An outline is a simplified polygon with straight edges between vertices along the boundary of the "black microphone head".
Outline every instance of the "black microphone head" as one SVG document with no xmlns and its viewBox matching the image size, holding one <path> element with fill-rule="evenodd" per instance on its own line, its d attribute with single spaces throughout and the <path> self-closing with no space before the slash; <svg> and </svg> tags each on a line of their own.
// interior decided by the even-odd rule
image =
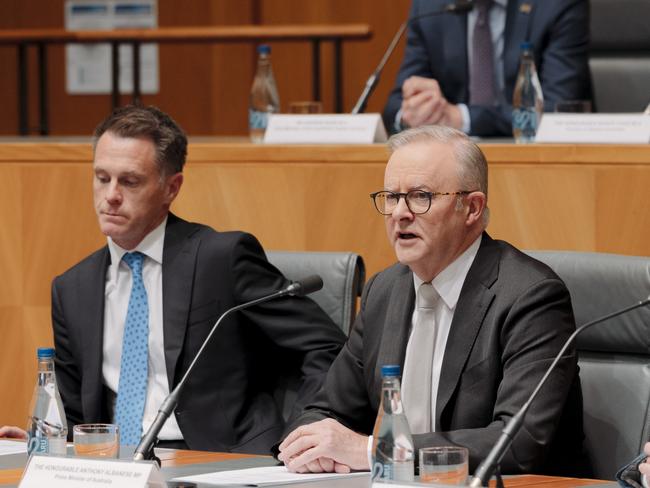
<svg viewBox="0 0 650 488">
<path fill-rule="evenodd" d="M 445 7 L 445 11 L 450 13 L 459 14 L 466 13 L 470 11 L 474 8 L 474 0 L 457 0 L 456 2 L 449 4 Z"/>
<path fill-rule="evenodd" d="M 292 291 L 291 289 L 290 295 L 295 296 L 304 296 L 310 294 L 319 290 L 323 287 L 323 282 L 322 278 L 318 275 L 312 275 L 297 281 L 293 282 L 291 285 Z"/>
</svg>

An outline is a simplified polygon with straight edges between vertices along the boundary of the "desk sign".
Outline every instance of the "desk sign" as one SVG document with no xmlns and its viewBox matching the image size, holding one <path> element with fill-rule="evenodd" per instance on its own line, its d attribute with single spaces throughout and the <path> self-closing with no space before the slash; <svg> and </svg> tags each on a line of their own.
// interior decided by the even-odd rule
<svg viewBox="0 0 650 488">
<path fill-rule="evenodd" d="M 138 462 L 108 459 L 75 457 L 60 457 L 41 455 L 32 455 L 28 463 L 18 488 L 93 488 L 97 487 L 130 488 L 165 488 L 166 484 L 155 462 Z"/>
<path fill-rule="evenodd" d="M 650 116 L 641 114 L 578 114 L 544 113 L 534 142 L 541 143 L 596 143 L 633 144 L 646 144 L 650 142 Z"/>
<path fill-rule="evenodd" d="M 270 115 L 264 138 L 264 143 L 269 144 L 368 144 L 385 142 L 387 138 L 385 129 L 379 113 L 367 114 L 276 114 Z"/>
</svg>

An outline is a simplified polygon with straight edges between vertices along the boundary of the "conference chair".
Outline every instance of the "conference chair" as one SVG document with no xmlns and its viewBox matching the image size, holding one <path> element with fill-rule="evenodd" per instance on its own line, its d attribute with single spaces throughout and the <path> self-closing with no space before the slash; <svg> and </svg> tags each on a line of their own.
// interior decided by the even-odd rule
<svg viewBox="0 0 650 488">
<path fill-rule="evenodd" d="M 595 109 L 599 112 L 642 112 L 650 102 L 650 0 L 590 0 L 591 13 L 590 30 L 591 42 L 589 60 Z"/>
<path fill-rule="evenodd" d="M 617 469 L 631 460 L 640 452 L 650 433 L 650 307 L 646 306 L 594 326 L 578 336 L 577 343 L 584 408 L 585 447 L 596 479 L 613 479 Z M 527 253 L 550 266 L 565 282 L 571 295 L 576 322 L 579 325 L 646 299 L 650 294 L 650 258 L 598 253 L 560 251 L 531 251 Z"/>
<path fill-rule="evenodd" d="M 347 335 L 350 329 L 356 313 L 356 303 L 365 283 L 365 266 L 362 257 L 354 253 L 348 252 L 311 252 L 289 251 L 267 251 L 267 259 L 282 272 L 288 279 L 297 280 L 315 274 L 319 275 L 323 280 L 323 288 L 310 296 L 332 319 L 343 331 Z M 285 421 L 291 416 L 295 404 L 297 389 L 301 379 L 295 371 L 287 371 L 280 383 L 272 387 L 273 394 L 277 403 L 281 407 Z"/>
</svg>

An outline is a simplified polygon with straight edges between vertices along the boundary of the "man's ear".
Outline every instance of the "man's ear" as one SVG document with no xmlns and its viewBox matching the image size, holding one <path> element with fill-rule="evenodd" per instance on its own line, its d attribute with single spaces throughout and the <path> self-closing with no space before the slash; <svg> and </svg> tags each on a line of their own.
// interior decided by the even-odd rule
<svg viewBox="0 0 650 488">
<path fill-rule="evenodd" d="M 178 194 L 182 185 L 183 181 L 183 175 L 180 171 L 168 177 L 165 184 L 166 188 L 167 196 L 166 194 L 167 203 L 171 204 Z"/>
<path fill-rule="evenodd" d="M 470 193 L 467 197 L 466 218 L 466 224 L 469 226 L 474 225 L 477 221 L 481 220 L 484 212 L 486 208 L 487 199 L 484 193 L 478 191 Z"/>
</svg>

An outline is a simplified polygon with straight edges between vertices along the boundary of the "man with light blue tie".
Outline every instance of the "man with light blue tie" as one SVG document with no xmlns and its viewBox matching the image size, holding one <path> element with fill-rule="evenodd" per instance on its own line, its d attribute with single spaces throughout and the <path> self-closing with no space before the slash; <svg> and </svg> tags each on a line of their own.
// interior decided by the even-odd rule
<svg viewBox="0 0 650 488">
<path fill-rule="evenodd" d="M 587 60 L 589 37 L 589 0 L 475 0 L 473 10 L 468 14 L 430 16 L 414 20 L 410 26 L 403 61 L 394 87 L 384 110 L 384 122 L 389 132 L 398 132 L 407 127 L 435 124 L 447 125 L 477 136 L 508 136 L 512 134 L 511 125 L 512 97 L 519 66 L 520 44 L 525 41 L 531 42 L 545 100 L 545 110 L 552 111 L 556 101 L 590 99 L 591 95 L 589 70 Z M 413 0 L 409 17 L 414 18 L 443 8 L 450 0 Z"/>
<path fill-rule="evenodd" d="M 161 404 L 188 368 L 218 317 L 231 307 L 277 291 L 288 284 L 288 280 L 268 262 L 258 240 L 244 232 L 218 232 L 206 226 L 181 220 L 169 211 L 181 188 L 188 141 L 181 128 L 167 115 L 153 107 L 124 107 L 115 111 L 97 127 L 94 138 L 93 195 L 100 229 L 108 244 L 53 280 L 52 307 L 57 379 L 70 427 L 80 423 L 115 422 L 120 426 L 121 444 L 135 446 L 153 421 Z M 297 408 L 315 393 L 344 341 L 345 335 L 311 299 L 287 297 L 254 307 L 223 320 L 186 383 L 177 407 L 158 435 L 166 447 L 268 454 L 285 426 L 281 410 L 274 400 L 275 387 L 289 370 L 304 379 L 298 394 Z"/>
</svg>

